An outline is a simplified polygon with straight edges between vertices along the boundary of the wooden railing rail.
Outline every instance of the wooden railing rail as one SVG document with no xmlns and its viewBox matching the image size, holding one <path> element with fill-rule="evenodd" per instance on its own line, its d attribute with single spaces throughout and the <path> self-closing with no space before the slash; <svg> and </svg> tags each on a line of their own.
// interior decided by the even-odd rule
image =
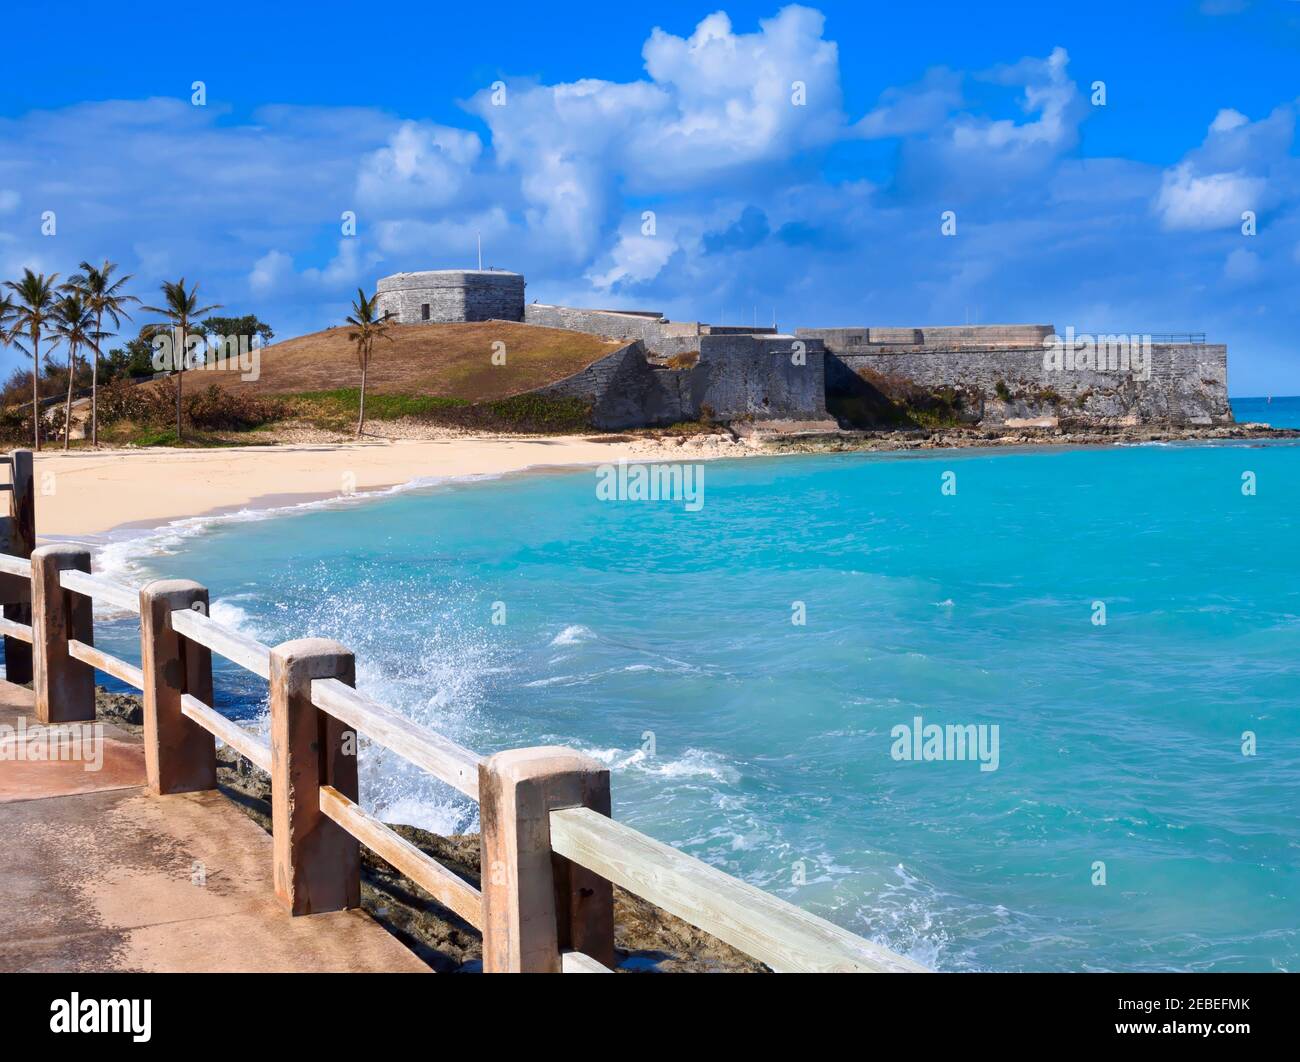
<svg viewBox="0 0 1300 1062">
<path fill-rule="evenodd" d="M 33 638 L 31 625 L 0 618 L 0 635 L 20 641 L 28 645 L 32 643 Z"/>
<path fill-rule="evenodd" d="M 551 849 L 558 855 L 588 869 L 763 962 L 778 972 L 922 972 L 924 968 L 806 911 L 612 819 L 579 806 L 550 812 Z"/>
<path fill-rule="evenodd" d="M 564 747 L 513 749 L 485 758 L 356 691 L 353 653 L 334 642 L 308 638 L 271 647 L 210 617 L 208 589 L 187 580 L 156 580 L 137 590 L 90 571 L 90 550 L 68 543 L 29 549 L 34 536 L 15 532 L 13 515 L 0 529 L 0 584 L 6 608 L 0 623 L 10 681 L 22 681 L 23 650 L 30 654 L 37 717 L 44 723 L 94 719 L 94 671 L 109 674 L 144 694 L 144 743 L 148 787 L 159 795 L 214 789 L 217 739 L 271 775 L 275 891 L 291 914 L 309 914 L 360 906 L 360 844 L 369 848 L 481 933 L 486 972 L 609 972 L 614 960 L 613 889 L 614 883 L 780 971 L 922 972 L 923 967 L 610 818 L 609 770 L 599 762 Z M 472 886 L 361 807 L 358 800 L 357 739 L 361 733 L 480 803 L 481 887 Z M 253 733 L 213 709 L 212 653 L 269 681 L 272 740 Z M 140 616 L 141 667 L 93 646 L 92 614 L 95 601 Z M 12 452 L 14 515 L 32 512 L 30 453 Z"/>
<path fill-rule="evenodd" d="M 482 757 L 445 737 L 423 727 L 335 679 L 315 679 L 311 684 L 311 700 L 317 707 L 357 730 L 470 797 L 478 801 L 478 770 Z"/>
<path fill-rule="evenodd" d="M 331 786 L 321 786 L 320 791 L 320 807 L 325 815 L 433 896 L 437 901 L 476 928 L 481 929 L 483 924 L 481 892 L 402 837 Z"/>
<path fill-rule="evenodd" d="M 66 570 L 60 573 L 61 585 L 66 589 L 93 599 L 107 603 L 123 611 L 133 613 L 138 615 L 140 611 L 139 590 L 122 584 L 103 576 L 75 570 Z"/>
<path fill-rule="evenodd" d="M 192 695 L 184 694 L 181 699 L 181 713 L 198 724 L 225 744 L 233 748 L 242 756 L 269 774 L 271 770 L 271 747 L 268 743 L 219 713 Z"/>
<path fill-rule="evenodd" d="M 31 563 L 29 559 L 0 553 L 0 572 L 26 579 L 30 579 L 31 573 Z"/>
<path fill-rule="evenodd" d="M 68 655 L 100 671 L 108 674 L 139 690 L 144 689 L 144 678 L 142 669 L 76 639 L 69 639 L 68 644 Z"/>
<path fill-rule="evenodd" d="M 171 624 L 173 630 L 190 640 L 205 647 L 264 679 L 269 679 L 269 663 L 270 647 L 253 638 L 214 620 L 204 612 L 194 609 L 182 609 L 172 611 Z"/>
</svg>

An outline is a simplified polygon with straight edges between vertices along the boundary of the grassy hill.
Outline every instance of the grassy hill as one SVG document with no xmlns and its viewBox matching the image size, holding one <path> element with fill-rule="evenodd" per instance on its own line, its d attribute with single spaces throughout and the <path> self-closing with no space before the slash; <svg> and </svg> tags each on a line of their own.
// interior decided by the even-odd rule
<svg viewBox="0 0 1300 1062">
<path fill-rule="evenodd" d="M 623 344 L 580 333 L 510 322 L 393 325 L 390 332 L 393 341 L 380 340 L 374 348 L 367 379 L 368 394 L 434 397 L 470 402 L 496 402 L 572 375 Z M 360 374 L 354 345 L 348 340 L 349 327 L 340 326 L 271 345 L 261 351 L 261 375 L 257 381 L 242 381 L 238 371 L 200 371 L 187 374 L 186 387 L 206 387 L 210 382 L 235 391 L 248 390 L 265 397 L 311 394 L 359 387 Z M 493 343 L 505 344 L 505 365 L 492 364 Z"/>
<path fill-rule="evenodd" d="M 390 338 L 376 343 L 368 372 L 366 409 L 368 422 L 410 420 L 467 429 L 512 432 L 572 432 L 588 430 L 590 410 L 582 399 L 544 397 L 529 392 L 575 374 L 623 344 L 581 333 L 511 322 L 393 325 Z M 201 369 L 185 373 L 187 441 L 199 446 L 275 439 L 303 427 L 350 434 L 356 424 L 360 373 L 347 325 L 273 344 L 261 351 L 259 378 L 245 381 L 237 367 L 220 371 Z M 112 443 L 174 445 L 174 379 L 165 378 L 138 385 L 113 384 L 101 393 L 101 437 Z M 74 407 L 74 439 L 79 437 L 89 405 L 84 401 Z M 504 364 L 493 363 L 498 344 L 504 345 Z"/>
</svg>

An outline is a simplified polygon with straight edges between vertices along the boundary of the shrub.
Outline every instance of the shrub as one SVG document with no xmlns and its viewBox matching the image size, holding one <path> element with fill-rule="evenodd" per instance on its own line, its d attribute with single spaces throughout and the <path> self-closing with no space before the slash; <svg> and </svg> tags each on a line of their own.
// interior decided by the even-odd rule
<svg viewBox="0 0 1300 1062">
<path fill-rule="evenodd" d="M 23 407 L 0 408 L 0 442 L 31 445 L 32 437 L 30 405 L 24 411 Z"/>
<path fill-rule="evenodd" d="M 262 425 L 285 416 L 285 405 L 280 401 L 263 399 L 246 391 L 232 391 L 211 383 L 206 389 L 187 395 L 182 402 L 185 419 L 194 428 L 202 430 L 245 430 Z"/>
<path fill-rule="evenodd" d="M 244 430 L 257 427 L 285 415 L 285 407 L 280 401 L 263 399 L 249 393 L 229 390 L 210 383 L 207 388 L 185 395 L 182 401 L 183 418 L 188 425 L 199 430 Z M 101 424 L 129 421 L 141 426 L 174 428 L 176 393 L 174 381 L 168 380 L 158 386 L 135 385 L 124 379 L 114 381 L 100 389 L 98 405 Z"/>
<path fill-rule="evenodd" d="M 124 421 L 132 421 L 138 423 L 150 423 L 166 414 L 168 399 L 174 416 L 174 389 L 166 392 L 166 399 L 159 399 L 162 390 L 134 385 L 123 377 L 99 388 L 97 403 L 98 418 L 101 425 Z"/>
</svg>

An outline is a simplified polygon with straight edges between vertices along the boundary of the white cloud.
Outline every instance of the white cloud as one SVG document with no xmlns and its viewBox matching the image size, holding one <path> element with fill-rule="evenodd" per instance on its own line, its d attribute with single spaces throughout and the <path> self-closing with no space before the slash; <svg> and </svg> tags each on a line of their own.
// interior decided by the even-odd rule
<svg viewBox="0 0 1300 1062">
<path fill-rule="evenodd" d="M 1018 91 L 1015 100 L 1024 120 L 965 111 L 949 114 L 934 128 L 926 129 L 918 111 L 910 115 L 918 133 L 904 137 L 894 191 L 898 194 L 928 199 L 942 198 L 950 208 L 970 202 L 986 203 L 1014 186 L 1042 185 L 1065 154 L 1078 144 L 1080 125 L 1091 109 L 1068 73 L 1069 57 L 1064 48 L 1056 47 L 1046 58 L 1030 57 L 975 74 L 974 79 Z M 939 113 L 943 101 L 956 91 L 955 83 L 938 81 L 925 99 L 930 119 Z M 897 116 L 875 112 L 866 119 L 868 129 Z"/>
<path fill-rule="evenodd" d="M 260 294 L 272 293 L 293 273 L 292 257 L 273 248 L 256 261 L 249 275 L 249 285 L 254 292 Z"/>
<path fill-rule="evenodd" d="M 1197 177 L 1190 163 L 1181 163 L 1165 172 L 1156 204 L 1165 228 L 1171 230 L 1205 230 L 1240 224 L 1242 211 L 1258 209 L 1265 182 L 1261 179 L 1233 173 L 1217 173 Z"/>
<path fill-rule="evenodd" d="M 503 165 L 517 169 L 527 222 L 553 241 L 554 250 L 581 262 L 594 254 L 611 221 L 620 187 L 637 194 L 665 194 L 707 186 L 744 166 L 788 160 L 802 151 L 831 143 L 844 132 L 836 44 L 822 39 L 824 16 L 812 9 L 792 5 L 760 23 L 758 33 L 736 33 L 724 12 L 706 17 L 686 39 L 655 28 L 642 51 L 649 80 L 621 83 L 589 79 L 549 86 L 508 82 L 504 105 L 495 105 L 490 90 L 473 98 L 470 108 L 490 126 L 494 153 Z"/>
<path fill-rule="evenodd" d="M 1161 188 L 1153 206 L 1167 230 L 1206 230 L 1241 225 L 1243 211 L 1261 212 L 1295 194 L 1299 185 L 1296 161 L 1289 154 L 1294 135 L 1295 107 L 1284 104 L 1256 123 L 1234 109 L 1221 109 L 1210 124 L 1204 142 L 1163 173 Z"/>
<path fill-rule="evenodd" d="M 1023 86 L 1021 105 L 1025 113 L 1037 116 L 1028 122 L 1017 123 L 1009 119 L 993 120 L 963 120 L 957 123 L 953 131 L 954 144 L 968 151 L 991 149 L 996 151 L 1015 150 L 1042 146 L 1059 149 L 1073 146 L 1077 139 L 1078 125 L 1086 111 L 1080 91 L 1068 75 L 1069 56 L 1064 48 L 1056 47 L 1046 59 L 1026 58 L 1015 64 L 997 68 L 983 76 L 999 84 Z"/>
<path fill-rule="evenodd" d="M 1249 119 L 1244 115 L 1232 108 L 1223 108 L 1216 115 L 1210 127 L 1211 131 L 1220 133 L 1230 131 L 1248 123 Z"/>
<path fill-rule="evenodd" d="M 385 207 L 434 207 L 446 205 L 456 199 L 470 171 L 481 155 L 482 143 L 476 134 L 439 125 L 407 121 L 403 123 L 392 133 L 386 146 L 371 153 L 362 160 L 357 183 L 358 197 L 363 205 Z"/>
<path fill-rule="evenodd" d="M 623 233 L 607 256 L 608 263 L 603 270 L 588 273 L 588 278 L 595 287 L 603 291 L 607 291 L 621 284 L 646 282 L 654 279 L 668 263 L 677 249 L 676 241 L 669 234 L 643 235 L 638 231 Z"/>
<path fill-rule="evenodd" d="M 513 243 L 510 221 L 504 209 L 498 205 L 471 214 L 442 217 L 435 221 L 413 218 L 380 221 L 376 227 L 379 250 L 387 257 L 396 260 L 432 262 L 445 262 L 448 266 L 476 264 L 476 244 L 481 237 L 484 250 L 484 264 L 505 268 L 507 264 L 499 260 L 501 255 L 509 252 Z"/>
<path fill-rule="evenodd" d="M 856 123 L 853 130 L 864 139 L 901 136 L 933 130 L 942 124 L 962 104 L 961 75 L 943 68 L 935 68 L 927 72 L 921 83 L 912 86 L 886 89 L 876 107 Z"/>
</svg>

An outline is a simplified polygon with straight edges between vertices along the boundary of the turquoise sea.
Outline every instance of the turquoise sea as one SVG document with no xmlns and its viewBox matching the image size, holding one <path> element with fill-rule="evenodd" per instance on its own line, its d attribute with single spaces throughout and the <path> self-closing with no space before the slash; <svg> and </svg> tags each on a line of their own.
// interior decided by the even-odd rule
<svg viewBox="0 0 1300 1062">
<path fill-rule="evenodd" d="M 1271 397 L 1260 397 L 1231 399 L 1235 419 L 1240 423 L 1256 422 L 1264 423 L 1277 428 L 1289 428 L 1300 429 L 1300 397 L 1292 396 L 1283 396 Z"/>
<path fill-rule="evenodd" d="M 421 487 L 367 500 L 189 523 L 107 547 L 103 560 L 123 578 L 186 574 L 213 588 L 215 616 L 244 624 L 267 643 L 308 634 L 335 637 L 357 651 L 359 684 L 376 697 L 481 752 L 535 743 L 571 743 L 613 768 L 615 815 L 712 863 L 942 970 L 1297 970 L 1300 957 L 1300 448 L 1287 443 L 765 458 L 706 465 L 704 505 L 597 500 L 593 469 Z M 378 749 L 363 749 L 363 800 L 384 817 L 446 831 L 476 827 L 474 806 Z M 898 761 L 890 731 L 915 721 L 998 727 L 997 770 L 969 760 Z M 265 713 L 265 684 L 225 665 L 218 669 L 219 708 L 251 721 Z M 136 660 L 134 627 L 114 620 L 99 623 L 96 640 Z"/>
</svg>

